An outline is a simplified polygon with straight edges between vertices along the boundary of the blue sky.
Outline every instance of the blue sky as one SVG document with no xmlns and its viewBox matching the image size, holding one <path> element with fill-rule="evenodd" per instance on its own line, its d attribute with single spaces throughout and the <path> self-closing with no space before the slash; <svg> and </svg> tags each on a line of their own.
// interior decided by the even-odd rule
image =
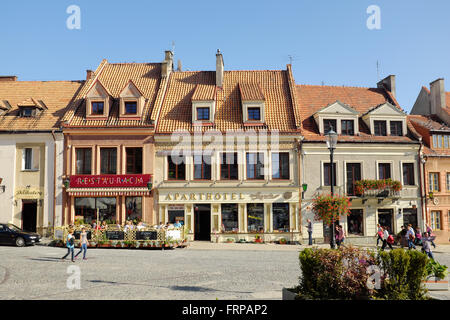
<svg viewBox="0 0 450 320">
<path fill-rule="evenodd" d="M 0 75 L 18 75 L 20 80 L 72 80 L 85 79 L 85 69 L 95 69 L 103 57 L 112 62 L 161 62 L 165 51 L 172 48 L 175 41 L 175 60 L 181 59 L 184 70 L 215 70 L 215 53 L 218 48 L 223 52 L 226 70 L 285 69 L 292 55 L 294 76 L 298 84 L 365 86 L 374 87 L 378 79 L 376 64 L 379 60 L 380 78 L 392 74 L 397 75 L 397 98 L 404 109 L 410 110 L 421 87 L 440 77 L 447 79 L 447 91 L 450 91 L 450 21 L 447 17 L 450 10 L 450 1 L 363 0 L 327 1 L 323 0 L 265 1 L 261 0 L 219 1 L 206 0 L 142 1 L 135 0 L 121 1 L 86 0 L 30 1 L 17 0 L 0 2 L 0 44 Z M 67 9 L 71 5 L 78 5 L 81 10 L 81 30 L 70 30 L 66 27 Z M 371 4 L 381 8 L 381 30 L 369 30 L 365 24 L 369 16 L 366 11 Z"/>
</svg>

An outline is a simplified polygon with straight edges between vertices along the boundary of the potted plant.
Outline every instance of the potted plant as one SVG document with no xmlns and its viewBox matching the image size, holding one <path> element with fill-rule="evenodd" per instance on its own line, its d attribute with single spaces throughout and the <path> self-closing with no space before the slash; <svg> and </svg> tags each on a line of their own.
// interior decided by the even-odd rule
<svg viewBox="0 0 450 320">
<path fill-rule="evenodd" d="M 260 235 L 256 235 L 254 241 L 256 243 L 263 243 L 263 240 L 261 236 Z"/>
<path fill-rule="evenodd" d="M 426 268 L 427 274 L 427 278 L 425 282 L 426 288 L 431 291 L 447 291 L 449 288 L 449 282 L 447 277 L 448 273 L 448 267 L 439 263 L 433 259 L 429 259 Z"/>
<path fill-rule="evenodd" d="M 287 239 L 286 238 L 282 238 L 280 239 L 279 240 L 279 244 L 286 244 L 287 243 Z"/>
<path fill-rule="evenodd" d="M 233 238 L 227 238 L 226 241 L 228 243 L 234 243 L 235 242 Z"/>
</svg>

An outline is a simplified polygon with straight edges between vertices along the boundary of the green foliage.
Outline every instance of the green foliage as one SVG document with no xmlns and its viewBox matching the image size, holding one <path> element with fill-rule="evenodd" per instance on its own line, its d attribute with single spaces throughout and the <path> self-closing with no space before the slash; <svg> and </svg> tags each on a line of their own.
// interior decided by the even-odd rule
<svg viewBox="0 0 450 320">
<path fill-rule="evenodd" d="M 333 195 L 318 195 L 313 199 L 313 203 L 312 210 L 314 212 L 316 220 L 324 221 L 325 223 L 330 224 L 338 220 L 340 216 L 349 215 L 350 200 L 347 196 Z"/>
<path fill-rule="evenodd" d="M 429 259 L 426 266 L 426 270 L 427 276 L 433 276 L 440 279 L 445 279 L 448 274 L 448 267 L 444 265 L 442 265 L 436 261 L 432 259 Z"/>
</svg>

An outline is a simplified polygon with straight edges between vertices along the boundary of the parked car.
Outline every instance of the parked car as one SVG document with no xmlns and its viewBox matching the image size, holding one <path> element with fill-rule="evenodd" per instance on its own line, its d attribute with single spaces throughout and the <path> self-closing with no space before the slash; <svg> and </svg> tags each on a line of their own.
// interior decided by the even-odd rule
<svg viewBox="0 0 450 320">
<path fill-rule="evenodd" d="M 27 245 L 33 245 L 38 242 L 40 242 L 41 238 L 39 234 L 31 232 L 27 232 L 22 230 L 16 226 L 12 224 L 6 223 L 0 223 L 0 245 L 10 244 L 15 245 L 19 247 L 23 247 Z"/>
</svg>

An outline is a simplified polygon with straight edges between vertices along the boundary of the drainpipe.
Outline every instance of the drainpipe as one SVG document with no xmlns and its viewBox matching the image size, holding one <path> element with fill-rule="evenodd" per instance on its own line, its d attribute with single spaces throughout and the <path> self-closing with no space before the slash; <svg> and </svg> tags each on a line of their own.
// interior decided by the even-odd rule
<svg viewBox="0 0 450 320">
<path fill-rule="evenodd" d="M 56 154 L 57 156 L 56 147 L 56 143 L 55 130 L 52 130 L 52 135 L 54 142 L 54 160 L 53 173 L 54 177 L 53 190 L 53 218 L 52 222 L 53 226 L 53 231 L 54 233 L 56 214 L 56 185 L 57 181 L 56 172 Z"/>
<path fill-rule="evenodd" d="M 421 225 L 422 230 L 425 230 L 426 218 L 426 197 L 425 192 L 426 194 L 425 185 L 425 166 L 426 160 L 422 153 L 423 144 L 421 140 L 421 142 L 419 150 L 419 168 L 420 190 L 421 195 L 422 217 L 422 227 Z"/>
</svg>

